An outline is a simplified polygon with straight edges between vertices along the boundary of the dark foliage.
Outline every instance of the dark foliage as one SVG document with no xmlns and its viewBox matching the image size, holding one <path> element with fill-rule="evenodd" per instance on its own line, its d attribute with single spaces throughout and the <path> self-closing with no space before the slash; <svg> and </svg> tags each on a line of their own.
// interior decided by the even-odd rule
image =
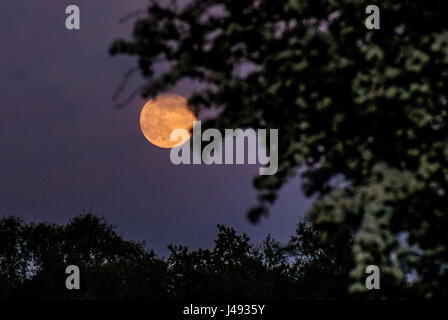
<svg viewBox="0 0 448 320">
<path fill-rule="evenodd" d="M 213 248 L 191 251 L 182 246 L 169 246 L 171 253 L 167 260 L 157 257 L 152 250 L 147 250 L 142 243 L 126 240 L 115 232 L 113 227 L 103 219 L 91 214 L 84 214 L 75 218 L 64 226 L 43 223 L 27 224 L 17 218 L 11 217 L 0 220 L 0 299 L 213 299 L 334 299 L 347 297 L 348 273 L 352 265 L 350 250 L 350 238 L 346 242 L 329 246 L 321 243 L 317 231 L 306 221 L 299 223 L 297 231 L 288 244 L 277 243 L 269 237 L 261 245 L 253 245 L 246 234 L 239 235 L 233 229 L 218 225 L 219 232 Z M 67 290 L 65 286 L 65 267 L 72 264 L 78 265 L 81 275 L 81 290 Z"/>
<path fill-rule="evenodd" d="M 150 4 L 147 15 L 136 21 L 131 40 L 118 40 L 110 47 L 113 55 L 125 54 L 137 56 L 139 69 L 147 80 L 141 92 L 144 97 L 152 96 L 169 88 L 180 80 L 191 79 L 200 81 L 203 85 L 190 99 L 191 104 L 199 109 L 217 106 L 223 111 L 207 125 L 218 129 L 241 127 L 279 129 L 279 171 L 273 176 L 262 176 L 255 179 L 255 186 L 259 191 L 259 205 L 248 213 L 253 221 L 267 212 L 278 191 L 300 167 L 302 173 L 304 193 L 317 197 L 310 215 L 325 240 L 332 243 L 349 231 L 356 238 L 351 246 L 355 262 L 352 272 L 351 294 L 369 294 L 364 284 L 366 265 L 379 265 L 385 289 L 380 291 L 383 298 L 397 297 L 406 285 L 407 277 L 413 279 L 412 288 L 426 298 L 447 296 L 446 287 L 439 284 L 448 282 L 448 162 L 448 90 L 448 3 L 444 0 L 427 1 L 419 0 L 289 0 L 285 1 L 251 0 L 191 0 L 184 6 Z M 378 5 L 381 13 L 381 30 L 369 30 L 365 27 L 366 9 L 370 5 Z M 154 65 L 165 60 L 171 68 L 159 74 L 154 74 Z"/>
</svg>

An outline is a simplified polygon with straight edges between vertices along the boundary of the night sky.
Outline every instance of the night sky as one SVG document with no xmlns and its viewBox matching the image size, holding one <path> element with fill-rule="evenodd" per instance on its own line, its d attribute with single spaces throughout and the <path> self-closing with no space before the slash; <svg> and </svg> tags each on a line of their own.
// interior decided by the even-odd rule
<svg viewBox="0 0 448 320">
<path fill-rule="evenodd" d="M 1 0 L 0 8 L 0 217 L 11 215 L 23 217 L 25 221 L 65 223 L 72 217 L 91 207 L 98 214 L 107 218 L 127 238 L 145 241 L 161 255 L 167 255 L 166 246 L 170 243 L 187 245 L 192 248 L 211 246 L 216 234 L 216 224 L 221 223 L 247 233 L 256 241 L 261 241 L 269 232 L 278 240 L 285 241 L 294 231 L 297 223 L 311 203 L 301 194 L 299 178 L 294 179 L 283 189 L 269 216 L 253 226 L 246 218 L 245 212 L 257 199 L 251 180 L 258 172 L 258 165 L 174 165 L 170 162 L 169 151 L 152 146 L 142 135 L 139 124 L 139 114 L 145 101 L 137 97 L 126 108 L 116 109 L 112 100 L 114 92 L 127 70 L 137 64 L 134 58 L 108 56 L 108 46 L 118 37 L 129 37 L 133 22 L 119 23 L 120 18 L 138 9 L 145 9 L 146 0 L 86 0 L 82 1 L 28 0 Z M 66 30 L 65 25 L 65 8 L 70 4 L 79 5 L 81 13 L 81 30 Z M 189 98 L 193 85 L 185 81 L 169 91 Z M 129 92 L 142 84 L 143 80 L 136 74 L 128 85 Z"/>
</svg>

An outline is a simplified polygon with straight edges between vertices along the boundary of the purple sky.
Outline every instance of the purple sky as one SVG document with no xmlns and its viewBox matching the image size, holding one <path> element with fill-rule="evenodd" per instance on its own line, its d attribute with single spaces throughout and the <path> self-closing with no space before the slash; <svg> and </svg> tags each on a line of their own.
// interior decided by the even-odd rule
<svg viewBox="0 0 448 320">
<path fill-rule="evenodd" d="M 216 224 L 221 223 L 248 233 L 255 241 L 261 241 L 270 232 L 277 240 L 286 240 L 294 231 L 296 223 L 311 203 L 300 194 L 299 178 L 292 180 L 283 190 L 269 217 L 257 225 L 250 224 L 245 216 L 246 210 L 255 203 L 256 194 L 251 182 L 259 167 L 254 165 L 175 166 L 171 164 L 168 151 L 153 146 L 141 134 L 138 117 L 144 102 L 140 98 L 124 109 L 115 110 L 111 97 L 124 74 L 136 61 L 126 57 L 111 58 L 108 54 L 108 47 L 115 38 L 129 36 L 133 21 L 119 25 L 119 19 L 132 11 L 146 7 L 147 0 L 56 1 L 52 0 L 1 0 L 0 5 L 0 151 L 0 216 L 13 215 L 21 216 L 27 221 L 45 221 L 63 223 L 89 207 L 116 225 L 119 232 L 134 240 L 144 240 L 161 255 L 167 255 L 166 245 L 170 243 L 187 245 L 193 248 L 210 246 L 216 234 Z M 81 12 L 81 30 L 70 31 L 65 28 L 65 7 L 70 4 L 79 5 Z M 188 97 L 191 87 L 187 81 L 170 91 Z M 131 83 L 132 89 L 142 81 L 137 75 Z"/>
</svg>

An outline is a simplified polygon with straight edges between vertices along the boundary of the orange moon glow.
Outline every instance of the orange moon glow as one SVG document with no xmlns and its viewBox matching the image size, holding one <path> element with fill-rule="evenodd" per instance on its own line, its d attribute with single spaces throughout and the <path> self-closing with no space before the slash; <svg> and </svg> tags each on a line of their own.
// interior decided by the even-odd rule
<svg viewBox="0 0 448 320">
<path fill-rule="evenodd" d="M 190 137 L 192 135 L 188 133 L 188 136 L 180 138 L 176 141 L 171 141 L 170 138 L 171 132 L 175 129 L 186 129 L 189 133 L 196 118 L 191 108 L 189 107 L 186 99 L 176 94 L 162 94 L 148 101 L 144 106 L 141 112 L 140 119 L 140 123 L 141 129 L 145 137 L 153 144 L 162 148 L 171 148 L 175 146 L 180 142 L 184 140 L 186 142 Z"/>
</svg>

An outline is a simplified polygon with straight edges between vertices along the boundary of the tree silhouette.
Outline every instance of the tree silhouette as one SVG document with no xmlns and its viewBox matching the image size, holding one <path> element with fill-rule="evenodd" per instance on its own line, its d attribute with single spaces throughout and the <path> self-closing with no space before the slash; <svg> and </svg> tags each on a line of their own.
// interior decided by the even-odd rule
<svg viewBox="0 0 448 320">
<path fill-rule="evenodd" d="M 282 244 L 269 237 L 261 244 L 254 245 L 246 234 L 237 234 L 234 229 L 218 225 L 218 235 L 212 248 L 190 251 L 187 247 L 170 245 L 171 255 L 166 259 L 158 258 L 152 250 L 145 248 L 144 244 L 127 240 L 115 232 L 113 227 L 104 219 L 91 214 L 84 213 L 63 226 L 45 223 L 27 224 L 17 218 L 11 217 L 0 220 L 0 235 L 3 240 L 0 245 L 0 299 L 190 299 L 268 299 L 338 299 L 347 297 L 348 273 L 353 263 L 351 256 L 342 253 L 350 252 L 351 240 L 331 247 L 321 242 L 319 233 L 306 221 L 299 223 L 296 233 L 287 244 Z M 65 285 L 65 267 L 72 264 L 80 268 L 81 290 L 66 290 Z"/>
<path fill-rule="evenodd" d="M 446 296 L 446 290 L 438 284 L 447 281 L 448 273 L 447 227 L 448 155 L 447 105 L 448 51 L 448 23 L 445 16 L 448 9 L 446 1 L 410 1 L 323 0 L 309 1 L 289 0 L 281 3 L 261 0 L 194 0 L 183 6 L 150 4 L 146 16 L 136 21 L 131 41 L 119 40 L 111 46 L 111 53 L 132 55 L 138 57 L 138 66 L 147 81 L 140 93 L 145 97 L 152 96 L 185 79 L 194 79 L 203 84 L 189 100 L 198 109 L 219 106 L 222 112 L 206 126 L 222 129 L 240 127 L 279 128 L 279 170 L 276 175 L 257 177 L 254 183 L 259 192 L 259 204 L 249 212 L 249 218 L 254 221 L 267 211 L 280 189 L 301 167 L 305 194 L 317 196 L 310 215 L 326 241 L 332 243 L 351 232 L 355 238 L 352 247 L 355 262 L 352 272 L 351 294 L 368 294 L 364 282 L 366 265 L 379 265 L 386 290 L 381 290 L 382 297 L 394 297 L 406 284 L 407 278 L 412 277 L 412 287 L 424 297 Z M 365 26 L 366 6 L 377 4 L 381 11 L 381 30 L 368 30 Z M 170 69 L 159 74 L 154 74 L 154 65 L 165 60 Z"/>
<path fill-rule="evenodd" d="M 0 237 L 2 241 L 0 247 L 0 278 L 1 298 L 69 299 L 77 298 L 84 299 L 99 298 L 104 299 L 133 298 L 163 298 L 166 290 L 166 263 L 156 258 L 154 252 L 145 250 L 142 243 L 125 240 L 113 230 L 112 226 L 103 219 L 90 214 L 84 214 L 73 219 L 65 226 L 59 226 L 45 223 L 33 224 L 28 225 L 19 219 L 14 217 L 6 218 L 0 221 Z M 82 290 L 68 291 L 65 287 L 65 270 L 67 266 L 72 264 L 77 265 L 82 271 Z M 150 287 L 144 284 L 150 282 Z"/>
</svg>

